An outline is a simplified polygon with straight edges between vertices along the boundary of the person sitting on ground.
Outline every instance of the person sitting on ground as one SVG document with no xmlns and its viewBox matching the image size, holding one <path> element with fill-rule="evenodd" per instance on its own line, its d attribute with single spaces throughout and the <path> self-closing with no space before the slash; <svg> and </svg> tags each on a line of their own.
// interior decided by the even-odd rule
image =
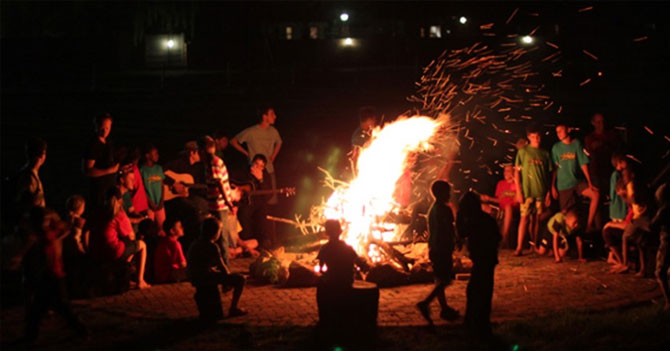
<svg viewBox="0 0 670 351">
<path fill-rule="evenodd" d="M 566 212 L 560 211 L 552 216 L 543 232 L 539 241 L 534 247 L 538 255 L 544 255 L 552 252 L 556 263 L 560 263 L 567 252 L 564 247 L 559 247 L 559 238 L 567 240 L 570 235 L 577 234 L 577 229 L 579 225 L 579 218 L 575 208 L 570 208 Z M 576 240 L 578 252 L 578 261 L 585 262 L 583 255 L 583 243 L 580 235 L 576 235 Z"/>
<path fill-rule="evenodd" d="M 154 283 L 179 282 L 185 280 L 185 270 L 187 262 L 183 252 L 181 243 L 177 240 L 185 235 L 181 221 L 174 218 L 167 218 L 164 223 L 164 231 L 167 235 L 160 238 L 154 254 Z"/>
<path fill-rule="evenodd" d="M 452 256 L 455 244 L 454 221 L 453 212 L 449 206 L 450 190 L 450 184 L 444 181 L 438 180 L 433 183 L 431 187 L 431 192 L 435 200 L 428 214 L 428 225 L 429 237 L 428 241 L 429 255 L 433 268 L 433 272 L 435 277 L 435 286 L 429 295 L 423 300 L 417 303 L 417 307 L 422 315 L 432 327 L 433 322 L 430 316 L 430 312 L 429 305 L 436 297 L 441 307 L 441 312 L 440 317 L 446 320 L 453 320 L 457 319 L 459 315 L 458 311 L 448 305 L 444 291 L 447 286 L 451 283 L 452 279 L 453 258 Z"/>
<path fill-rule="evenodd" d="M 103 263 L 112 262 L 118 260 L 122 262 L 131 262 L 135 255 L 139 255 L 138 268 L 137 287 L 141 289 L 149 288 L 150 286 L 144 279 L 147 251 L 145 242 L 141 240 L 137 240 L 129 219 L 122 206 L 122 197 L 118 188 L 112 188 L 108 190 L 105 208 L 97 213 L 95 217 L 92 221 L 90 237 L 90 252 L 94 260 Z"/>
<path fill-rule="evenodd" d="M 237 215 L 237 211 L 233 210 L 233 215 L 228 217 L 229 222 L 228 226 L 230 235 L 229 242 L 231 259 L 247 255 L 249 256 L 256 257 L 260 255 L 260 252 L 255 249 L 259 246 L 258 240 L 254 239 L 249 239 L 245 240 L 240 237 L 242 227 Z"/>
<path fill-rule="evenodd" d="M 216 285 L 220 285 L 225 288 L 233 287 L 233 295 L 228 317 L 242 316 L 249 312 L 237 306 L 241 297 L 245 283 L 245 279 L 242 275 L 232 273 L 228 267 L 224 262 L 221 252 L 217 244 L 222 231 L 222 226 L 219 220 L 214 217 L 208 217 L 203 222 L 200 236 L 190 247 L 187 254 L 187 274 L 193 286 L 197 289 L 201 286 Z"/>
<path fill-rule="evenodd" d="M 670 183 L 664 183 L 656 190 L 655 197 L 659 208 L 651 223 L 651 231 L 660 233 L 660 244 L 657 252 L 656 265 L 656 270 L 655 274 L 662 291 L 665 298 L 665 311 L 670 311 L 670 290 L 668 282 L 670 277 Z"/>
<path fill-rule="evenodd" d="M 504 214 L 502 232 L 502 240 L 503 246 L 507 246 L 509 239 L 509 235 L 512 229 L 511 228 L 515 212 L 518 214 L 519 208 L 519 203 L 517 199 L 517 189 L 514 180 L 514 166 L 510 164 L 504 166 L 504 178 L 497 183 L 495 197 L 491 197 L 486 195 L 482 195 L 481 200 L 485 202 L 491 202 L 498 203 Z"/>
<path fill-rule="evenodd" d="M 126 172 L 121 172 L 119 176 L 119 182 L 118 189 L 122 196 L 122 206 L 133 226 L 133 230 L 137 231 L 137 224 L 147 217 L 145 214 L 137 212 L 134 207 L 133 194 L 136 190 L 137 179 L 131 168 Z"/>
<path fill-rule="evenodd" d="M 460 240 L 467 240 L 469 255 L 473 263 L 470 279 L 467 288 L 467 296 L 465 324 L 471 337 L 482 337 L 487 340 L 491 335 L 490 317 L 494 284 L 494 273 L 495 267 L 498 263 L 498 248 L 501 237 L 496 220 L 481 210 L 481 201 L 474 192 L 467 192 L 460 200 L 458 210 L 457 227 Z"/>
</svg>

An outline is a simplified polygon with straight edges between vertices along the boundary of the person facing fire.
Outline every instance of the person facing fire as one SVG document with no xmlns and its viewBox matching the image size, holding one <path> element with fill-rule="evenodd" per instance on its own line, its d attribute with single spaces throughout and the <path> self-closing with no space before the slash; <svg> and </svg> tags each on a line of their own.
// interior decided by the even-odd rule
<svg viewBox="0 0 670 351">
<path fill-rule="evenodd" d="M 372 131 L 378 122 L 378 115 L 376 109 L 371 106 L 364 106 L 359 111 L 359 118 L 360 124 L 353 133 L 351 138 L 352 150 L 352 159 L 355 164 L 361 151 L 361 150 L 370 140 Z"/>
<path fill-rule="evenodd" d="M 434 288 L 428 296 L 423 300 L 417 303 L 417 307 L 422 315 L 428 322 L 430 326 L 434 326 L 430 315 L 429 305 L 436 297 L 441 307 L 440 317 L 446 320 L 456 320 L 459 316 L 459 312 L 448 305 L 444 291 L 446 287 L 450 284 L 452 280 L 453 254 L 455 242 L 454 223 L 454 218 L 452 210 L 449 206 L 450 190 L 450 184 L 444 181 L 438 180 L 433 183 L 431 187 L 431 192 L 435 200 L 428 214 L 428 222 L 429 238 L 428 242 L 429 256 L 433 266 L 433 270 L 435 277 L 435 284 Z"/>
</svg>

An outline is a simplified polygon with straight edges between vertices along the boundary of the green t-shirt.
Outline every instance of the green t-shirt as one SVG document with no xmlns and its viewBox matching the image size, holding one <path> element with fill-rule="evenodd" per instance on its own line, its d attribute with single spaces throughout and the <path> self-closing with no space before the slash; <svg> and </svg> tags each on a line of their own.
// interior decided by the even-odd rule
<svg viewBox="0 0 670 351">
<path fill-rule="evenodd" d="M 161 165 L 155 164 L 151 167 L 148 167 L 145 165 L 140 168 L 140 172 L 142 176 L 142 180 L 145 188 L 148 199 L 155 204 L 159 204 L 162 197 L 162 192 L 163 180 L 166 178 Z"/>
<path fill-rule="evenodd" d="M 584 152 L 581 142 L 575 139 L 570 144 L 566 144 L 560 141 L 555 144 L 552 148 L 552 161 L 557 167 L 557 188 L 559 191 L 569 189 L 574 187 L 579 183 L 582 176 L 581 166 L 589 163 L 589 159 Z"/>
<path fill-rule="evenodd" d="M 528 145 L 518 151 L 515 160 L 515 165 L 521 167 L 521 183 L 524 198 L 530 198 L 543 199 L 546 195 L 549 188 L 549 174 L 553 171 L 553 167 L 550 158 L 549 154 L 546 150 L 540 149 Z"/>
<path fill-rule="evenodd" d="M 132 196 L 131 192 L 129 191 L 127 191 L 123 194 L 122 199 L 122 205 L 125 211 L 127 212 L 133 207 Z"/>
<path fill-rule="evenodd" d="M 272 126 L 268 126 L 267 128 L 263 128 L 258 125 L 255 125 L 244 130 L 237 135 L 236 138 L 240 143 L 246 143 L 248 150 L 250 160 L 257 154 L 263 154 L 267 159 L 266 169 L 270 173 L 274 173 L 274 166 L 271 160 L 277 145 L 283 143 L 277 129 Z"/>
<path fill-rule="evenodd" d="M 627 214 L 627 206 L 625 200 L 616 193 L 616 183 L 620 180 L 621 176 L 619 172 L 615 170 L 612 172 L 610 182 L 610 197 L 609 214 L 611 219 L 624 220 Z"/>
<path fill-rule="evenodd" d="M 573 230 L 569 228 L 566 223 L 565 213 L 559 211 L 552 217 L 550 219 L 547 224 L 547 227 L 551 233 L 564 234 L 562 235 L 568 236 L 572 234 Z"/>
</svg>

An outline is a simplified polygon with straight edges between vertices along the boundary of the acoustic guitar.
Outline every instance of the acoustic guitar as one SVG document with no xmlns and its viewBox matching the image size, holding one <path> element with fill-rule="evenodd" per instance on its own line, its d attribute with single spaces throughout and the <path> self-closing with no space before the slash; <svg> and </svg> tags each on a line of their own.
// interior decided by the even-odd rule
<svg viewBox="0 0 670 351">
<path fill-rule="evenodd" d="M 231 187 L 239 189 L 241 193 L 240 203 L 245 203 L 250 206 L 253 202 L 252 197 L 254 196 L 267 195 L 271 195 L 276 194 L 283 195 L 287 197 L 294 196 L 296 193 L 296 187 L 285 187 L 277 189 L 271 189 L 255 190 L 251 184 L 235 184 L 231 183 Z"/>
<path fill-rule="evenodd" d="M 183 193 L 179 193 L 175 191 L 174 187 L 169 186 L 165 185 L 163 187 L 164 197 L 164 201 L 168 201 L 180 197 L 189 197 L 189 188 L 198 189 L 205 189 L 207 188 L 206 184 L 196 184 L 191 174 L 181 174 L 168 170 L 163 173 L 167 176 L 173 179 L 176 183 L 178 182 L 185 187 L 185 191 Z"/>
</svg>

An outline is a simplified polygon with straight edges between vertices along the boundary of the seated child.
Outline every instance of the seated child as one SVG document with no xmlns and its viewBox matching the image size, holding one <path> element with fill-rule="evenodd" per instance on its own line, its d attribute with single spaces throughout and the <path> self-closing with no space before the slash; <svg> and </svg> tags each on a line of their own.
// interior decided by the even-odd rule
<svg viewBox="0 0 670 351">
<path fill-rule="evenodd" d="M 552 252 L 556 263 L 560 263 L 567 250 L 559 246 L 559 236 L 566 240 L 570 236 L 577 233 L 577 229 L 579 225 L 579 218 L 575 209 L 568 209 L 566 213 L 560 212 L 556 213 L 549 221 L 540 238 L 539 242 L 534 249 L 540 256 Z M 578 251 L 578 258 L 580 262 L 584 262 L 581 236 L 577 234 L 576 239 Z"/>
<path fill-rule="evenodd" d="M 231 259 L 245 255 L 249 255 L 253 257 L 259 256 L 260 254 L 256 249 L 258 246 L 258 240 L 252 239 L 245 240 L 241 238 L 239 234 L 242 230 L 241 224 L 237 216 L 237 206 L 235 209 L 234 215 L 228 216 L 228 231 L 229 235 L 230 257 Z"/>
<path fill-rule="evenodd" d="M 193 286 L 197 289 L 202 286 L 213 285 L 221 285 L 224 287 L 233 287 L 233 295 L 229 312 L 229 317 L 241 316 L 247 314 L 247 311 L 238 307 L 238 305 L 245 283 L 245 279 L 242 275 L 232 273 L 224 262 L 220 249 L 216 244 L 220 238 L 222 226 L 219 220 L 213 217 L 208 217 L 203 221 L 199 238 L 190 246 L 187 255 L 187 274 Z"/>
<path fill-rule="evenodd" d="M 181 243 L 177 240 L 184 235 L 184 230 L 181 221 L 175 219 L 172 217 L 166 219 L 164 223 L 164 229 L 166 236 L 160 238 L 154 253 L 154 283 L 180 282 L 185 279 L 185 270 L 187 263 L 183 253 Z"/>
<path fill-rule="evenodd" d="M 354 264 L 364 269 L 368 267 L 367 263 L 357 255 L 353 248 L 338 238 L 342 232 L 339 221 L 335 220 L 328 220 L 325 224 L 325 229 L 328 236 L 329 240 L 320 250 L 317 257 L 319 261 L 320 271 L 323 272 L 321 282 L 324 287 L 342 289 L 351 287 L 354 279 Z"/>
<path fill-rule="evenodd" d="M 517 189 L 514 180 L 514 167 L 510 164 L 504 166 L 504 179 L 497 182 L 495 197 L 491 197 L 486 195 L 481 195 L 481 200 L 485 202 L 490 202 L 499 203 L 501 211 L 503 211 L 504 215 L 502 231 L 502 243 L 504 246 L 508 245 L 509 235 L 513 220 L 514 214 L 519 212 L 519 203 L 517 199 Z"/>
</svg>

